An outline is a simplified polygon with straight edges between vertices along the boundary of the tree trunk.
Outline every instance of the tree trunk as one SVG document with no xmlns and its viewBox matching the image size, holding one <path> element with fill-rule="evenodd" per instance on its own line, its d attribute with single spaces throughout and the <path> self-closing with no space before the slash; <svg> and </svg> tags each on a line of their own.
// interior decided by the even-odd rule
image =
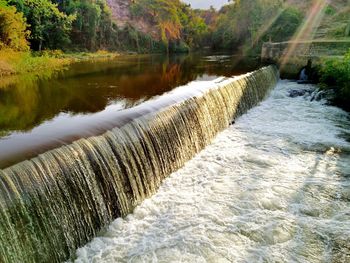
<svg viewBox="0 0 350 263">
<path fill-rule="evenodd" d="M 41 52 L 42 48 L 42 41 L 43 43 L 42 39 L 40 39 L 39 44 L 38 51 Z"/>
</svg>

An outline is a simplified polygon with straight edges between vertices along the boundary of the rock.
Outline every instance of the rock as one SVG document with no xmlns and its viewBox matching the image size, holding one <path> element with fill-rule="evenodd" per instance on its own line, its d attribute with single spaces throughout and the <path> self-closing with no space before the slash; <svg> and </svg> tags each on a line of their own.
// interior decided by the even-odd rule
<svg viewBox="0 0 350 263">
<path fill-rule="evenodd" d="M 129 0 L 107 0 L 107 3 L 110 8 L 111 9 L 114 20 L 118 26 L 119 27 L 123 28 L 127 23 L 131 21 L 131 17 L 130 10 L 131 1 Z"/>
<path fill-rule="evenodd" d="M 311 94 L 311 101 L 319 101 L 323 99 L 329 100 L 333 100 L 335 97 L 335 92 L 332 90 L 317 90 Z"/>
<path fill-rule="evenodd" d="M 138 31 L 148 35 L 151 35 L 153 39 L 160 40 L 161 38 L 161 33 L 158 27 L 154 24 L 150 18 L 146 17 L 133 17 L 130 11 L 130 8 L 134 0 L 107 0 L 107 3 L 110 8 L 112 12 L 112 16 L 114 21 L 120 29 L 124 28 L 129 25 L 130 25 Z"/>
<path fill-rule="evenodd" d="M 313 91 L 312 89 L 308 89 L 304 88 L 302 89 L 297 89 L 289 90 L 289 97 L 295 98 L 296 97 L 307 95 L 310 95 Z"/>
</svg>

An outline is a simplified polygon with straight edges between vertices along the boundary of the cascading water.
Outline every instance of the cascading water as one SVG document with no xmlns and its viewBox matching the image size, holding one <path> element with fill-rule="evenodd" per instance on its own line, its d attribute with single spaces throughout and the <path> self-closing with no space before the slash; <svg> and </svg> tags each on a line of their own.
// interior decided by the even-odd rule
<svg viewBox="0 0 350 263">
<path fill-rule="evenodd" d="M 158 192 L 135 209 L 134 213 L 116 220 L 102 233 L 90 243 L 77 251 L 75 263 L 140 262 L 228 262 L 247 263 L 254 262 L 350 263 L 350 115 L 338 108 L 326 105 L 324 101 L 312 100 L 312 92 L 295 98 L 289 96 L 296 90 L 316 90 L 312 85 L 301 85 L 288 81 L 280 81 L 269 98 L 237 120 L 235 124 L 219 134 L 211 144 L 182 168 L 168 177 L 163 183 Z"/>
<path fill-rule="evenodd" d="M 69 145 L 42 154 L 35 158 L 0 171 L 0 262 L 58 262 L 66 259 L 75 253 L 75 249 L 83 245 L 96 235 L 100 230 L 114 219 L 128 214 L 146 198 L 155 193 L 164 178 L 178 169 L 209 143 L 218 132 L 228 127 L 231 122 L 261 101 L 275 84 L 279 75 L 274 67 L 267 67 L 233 79 L 225 79 L 200 95 L 179 102 L 160 111 L 147 114 L 132 120 L 120 128 L 116 128 L 100 136 L 79 140 Z"/>
</svg>

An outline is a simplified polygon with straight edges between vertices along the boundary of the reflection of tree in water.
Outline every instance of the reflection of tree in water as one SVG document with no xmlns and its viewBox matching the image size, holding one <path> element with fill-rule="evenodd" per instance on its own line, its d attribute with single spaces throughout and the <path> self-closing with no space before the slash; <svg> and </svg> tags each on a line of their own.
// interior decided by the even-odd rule
<svg viewBox="0 0 350 263">
<path fill-rule="evenodd" d="M 178 86 L 183 85 L 205 74 L 210 75 L 223 75 L 228 76 L 234 73 L 234 64 L 230 61 L 219 62 L 206 60 L 200 55 L 183 55 L 170 57 L 158 56 L 147 56 L 133 57 L 129 59 L 114 61 L 97 62 L 93 63 L 89 62 L 74 65 L 54 79 L 49 75 L 42 79 L 32 75 L 22 76 L 3 80 L 0 89 L 0 131 L 20 131 L 29 130 L 43 122 L 51 119 L 60 113 L 64 112 L 72 114 L 85 114 L 99 112 L 105 109 L 107 105 L 120 101 L 127 107 L 132 107 L 139 102 L 164 93 Z"/>
<path fill-rule="evenodd" d="M 52 112 L 56 110 L 55 103 L 54 101 L 44 103 L 46 96 L 44 92 L 42 92 L 37 84 L 37 77 L 33 75 L 24 76 L 12 78 L 11 84 L 5 87 L 0 88 L 0 131 L 25 130 L 32 128 L 36 123 L 40 123 L 45 120 L 53 117 Z M 60 104 L 66 103 L 64 96 L 62 96 Z"/>
</svg>

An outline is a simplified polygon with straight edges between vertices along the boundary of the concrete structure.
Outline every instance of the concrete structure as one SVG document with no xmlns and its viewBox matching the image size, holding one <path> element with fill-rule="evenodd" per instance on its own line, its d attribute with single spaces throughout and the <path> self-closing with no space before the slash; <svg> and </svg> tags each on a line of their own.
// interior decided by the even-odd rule
<svg viewBox="0 0 350 263">
<path fill-rule="evenodd" d="M 213 140 L 217 133 L 227 128 L 237 118 L 262 101 L 278 81 L 278 73 L 275 67 L 270 66 L 233 78 L 222 78 L 212 82 L 194 83 L 179 88 L 173 92 L 130 109 L 125 122 L 99 136 L 84 138 L 67 145 L 51 150 L 36 157 L 0 171 L 0 262 L 5 263 L 32 262 L 62 262 L 75 255 L 76 249 L 88 242 L 116 218 L 131 213 L 137 205 L 156 192 L 165 178 L 180 168 Z"/>
<path fill-rule="evenodd" d="M 261 55 L 261 59 L 264 61 L 278 62 L 282 59 L 288 54 L 291 59 L 298 57 L 313 57 L 336 56 L 341 56 L 345 54 L 350 48 L 350 40 L 310 40 L 306 41 L 300 41 L 294 42 L 292 41 L 275 43 L 269 42 L 264 43 L 262 48 Z"/>
</svg>

